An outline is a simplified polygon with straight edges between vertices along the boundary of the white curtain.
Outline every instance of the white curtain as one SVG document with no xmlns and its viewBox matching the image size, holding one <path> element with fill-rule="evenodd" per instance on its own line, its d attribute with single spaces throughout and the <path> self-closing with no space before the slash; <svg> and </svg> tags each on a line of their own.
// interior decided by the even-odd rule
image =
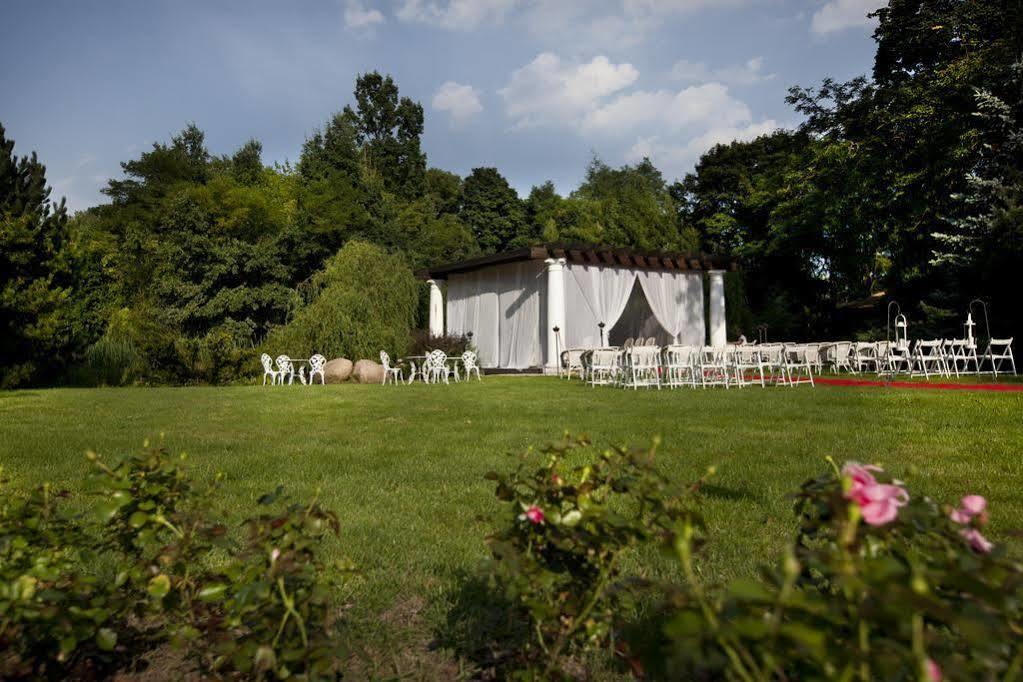
<svg viewBox="0 0 1023 682">
<path fill-rule="evenodd" d="M 649 306 L 657 320 L 676 342 L 688 321 L 687 295 L 686 291 L 688 282 L 682 273 L 670 272 L 639 271 L 637 277 Z"/>
<path fill-rule="evenodd" d="M 684 345 L 703 346 L 706 342 L 706 329 L 705 325 L 703 277 L 702 273 L 689 273 L 684 275 L 686 283 L 686 322 L 680 335 L 679 342 Z"/>
<path fill-rule="evenodd" d="M 463 274 L 453 274 L 448 279 L 447 328 L 449 334 L 465 335 L 472 331 L 472 344 L 476 346 L 481 364 L 488 367 L 496 366 L 498 355 L 499 329 L 499 304 L 498 279 L 492 269 L 485 269 Z"/>
<path fill-rule="evenodd" d="M 505 265 L 494 269 L 499 282 L 499 297 L 498 306 L 500 310 L 499 331 L 499 353 L 497 365 L 505 368 L 522 369 L 539 366 L 541 362 L 539 327 L 539 300 L 541 277 L 546 276 L 541 261 L 524 261 Z"/>
<path fill-rule="evenodd" d="M 628 301 L 636 275 L 635 271 L 599 265 L 585 265 L 570 263 L 565 266 L 566 325 L 565 342 L 567 347 L 597 347 L 600 343 L 599 322 L 605 322 L 604 336 L 606 344 L 608 333 L 622 315 Z"/>
</svg>

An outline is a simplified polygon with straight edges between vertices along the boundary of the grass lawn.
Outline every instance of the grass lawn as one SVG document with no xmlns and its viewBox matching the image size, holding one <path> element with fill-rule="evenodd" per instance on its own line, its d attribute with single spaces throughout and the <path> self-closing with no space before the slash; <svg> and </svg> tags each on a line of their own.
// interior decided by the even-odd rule
<svg viewBox="0 0 1023 682">
<path fill-rule="evenodd" d="M 363 571 L 344 599 L 366 637 L 400 651 L 403 637 L 442 630 L 462 584 L 486 556 L 483 540 L 490 525 L 477 517 L 500 509 L 484 473 L 513 466 L 506 454 L 558 439 L 565 429 L 590 435 L 596 444 L 644 444 L 661 435 L 660 464 L 669 476 L 688 482 L 713 464 L 719 471 L 706 491 L 704 510 L 713 535 L 702 561 L 703 572 L 714 582 L 751 573 L 759 563 L 774 559 L 793 525 L 786 494 L 823 469 L 825 456 L 878 463 L 909 482 L 911 491 L 951 502 L 970 492 L 989 498 L 993 540 L 1004 539 L 1023 519 L 1023 394 L 835 387 L 728 390 L 625 391 L 539 377 L 487 377 L 484 382 L 441 386 L 384 387 L 378 386 L 72 389 L 0 392 L 0 464 L 18 486 L 50 480 L 76 490 L 87 470 L 86 448 L 112 458 L 162 434 L 171 450 L 188 452 L 195 473 L 204 476 L 219 470 L 227 474 L 224 505 L 243 514 L 258 495 L 280 484 L 303 498 L 321 487 L 324 504 L 340 513 L 343 533 L 338 552 L 353 558 Z M 633 561 L 649 570 L 668 570 L 648 556 Z M 417 664 L 394 662 L 395 670 Z"/>
</svg>

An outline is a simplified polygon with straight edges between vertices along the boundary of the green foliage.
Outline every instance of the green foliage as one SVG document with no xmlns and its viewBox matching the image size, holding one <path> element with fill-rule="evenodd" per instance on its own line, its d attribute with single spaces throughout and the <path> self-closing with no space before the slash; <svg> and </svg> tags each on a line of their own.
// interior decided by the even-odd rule
<svg viewBox="0 0 1023 682">
<path fill-rule="evenodd" d="M 736 581 L 713 597 L 703 585 L 694 556 L 697 530 L 688 522 L 679 527 L 671 542 L 687 582 L 666 588 L 667 604 L 663 631 L 666 644 L 647 661 L 647 668 L 667 678 L 788 679 L 901 679 L 910 680 L 1011 678 L 1023 659 L 1018 639 L 1023 568 L 999 547 L 988 553 L 972 539 L 987 518 L 983 513 L 964 523 L 932 499 L 913 497 L 892 522 L 869 524 L 852 490 L 855 483 L 849 468 L 805 482 L 795 498 L 800 529 L 780 566 L 764 569 L 760 580 Z"/>
<path fill-rule="evenodd" d="M 404 354 L 407 349 L 417 310 L 418 293 L 417 284 L 410 269 L 401 256 L 387 254 L 382 248 L 366 242 L 351 241 L 310 281 L 306 292 L 307 302 L 296 310 L 291 320 L 271 332 L 263 346 L 272 354 L 285 352 L 295 357 L 305 357 L 317 352 L 329 357 L 376 358 L 382 348 L 396 356 Z"/>
<path fill-rule="evenodd" d="M 496 482 L 496 497 L 507 506 L 500 528 L 486 540 L 494 556 L 489 566 L 490 576 L 526 622 L 533 636 L 512 664 L 529 676 L 543 679 L 565 676 L 569 657 L 608 646 L 614 627 L 634 598 L 621 563 L 626 553 L 652 541 L 684 519 L 700 522 L 685 503 L 683 490 L 675 491 L 654 466 L 655 446 L 648 450 L 613 449 L 594 454 L 587 439 L 566 439 L 564 443 L 541 450 L 542 465 L 535 468 L 535 453 L 527 451 L 512 474 L 488 473 L 487 478 Z M 585 463 L 570 468 L 569 461 L 580 455 Z"/>
<path fill-rule="evenodd" d="M 484 253 L 494 253 L 507 249 L 524 233 L 526 224 L 524 207 L 516 192 L 496 168 L 474 168 L 462 184 L 462 201 L 459 215 L 462 221 L 472 232 Z"/>
<path fill-rule="evenodd" d="M 118 631 L 128 624 L 114 622 L 123 606 L 112 586 L 87 573 L 84 565 L 94 559 L 91 542 L 64 503 L 69 494 L 45 484 L 25 496 L 4 489 L 0 508 L 0 676 L 5 679 L 57 677 L 80 669 L 87 659 L 94 669 L 106 669 L 112 661 L 118 642 Z"/>
<path fill-rule="evenodd" d="M 129 385 L 142 379 L 146 369 L 145 360 L 130 338 L 118 339 L 104 336 L 85 351 L 84 362 L 79 375 L 80 382 L 90 385 L 113 386 Z"/>
<path fill-rule="evenodd" d="M 6 138 L 4 128 L 0 124 L 0 359 L 0 389 L 52 378 L 60 367 L 71 344 L 68 332 L 68 315 L 70 287 L 67 217 L 63 199 L 59 204 L 50 200 L 51 189 L 46 186 L 45 168 L 34 155 L 18 158 L 14 153 L 14 141 Z"/>
</svg>

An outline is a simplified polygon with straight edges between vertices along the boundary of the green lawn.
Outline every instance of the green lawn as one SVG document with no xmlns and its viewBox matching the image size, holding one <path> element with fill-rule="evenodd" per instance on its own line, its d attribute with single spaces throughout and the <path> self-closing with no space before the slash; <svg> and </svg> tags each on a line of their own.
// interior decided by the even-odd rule
<svg viewBox="0 0 1023 682">
<path fill-rule="evenodd" d="M 981 493 L 990 499 L 993 538 L 1002 539 L 1023 520 L 1023 394 L 809 387 L 732 390 L 627 391 L 536 377 L 487 377 L 484 382 L 441 386 L 384 387 L 378 386 L 72 389 L 0 392 L 0 463 L 17 486 L 49 480 L 77 489 L 87 468 L 83 453 L 91 448 L 111 458 L 163 433 L 170 449 L 187 452 L 197 475 L 208 476 L 219 470 L 227 474 L 224 505 L 241 513 L 260 494 L 281 483 L 303 497 L 322 487 L 322 500 L 342 518 L 341 552 L 358 562 L 363 573 L 343 600 L 364 629 L 382 642 L 411 625 L 427 633 L 442 628 L 461 583 L 484 560 L 488 524 L 476 517 L 499 509 L 490 484 L 482 478 L 488 470 L 512 466 L 505 454 L 558 439 L 565 429 L 590 435 L 596 443 L 647 444 L 654 435 L 661 435 L 660 464 L 670 477 L 690 481 L 712 464 L 719 470 L 706 492 L 705 513 L 713 534 L 701 566 L 715 582 L 748 572 L 774 557 L 793 526 L 786 493 L 823 468 L 825 455 L 878 463 L 909 481 L 912 492 L 951 501 L 966 493 Z"/>
</svg>

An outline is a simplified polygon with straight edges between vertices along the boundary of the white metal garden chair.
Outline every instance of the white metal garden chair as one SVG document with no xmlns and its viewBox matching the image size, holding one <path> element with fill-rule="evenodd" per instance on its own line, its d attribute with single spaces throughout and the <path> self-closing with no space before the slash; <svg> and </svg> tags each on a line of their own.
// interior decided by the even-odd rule
<svg viewBox="0 0 1023 682">
<path fill-rule="evenodd" d="M 395 386 L 400 382 L 404 383 L 402 368 L 396 367 L 391 367 L 389 354 L 385 351 L 380 351 L 380 357 L 384 372 L 382 384 L 386 385 L 389 378 Z"/>
<path fill-rule="evenodd" d="M 431 383 L 439 383 L 442 379 L 445 384 L 450 384 L 449 378 L 452 372 L 447 363 L 447 355 L 441 349 L 436 349 L 429 354 L 429 374 Z"/>
<path fill-rule="evenodd" d="M 309 374 L 308 381 L 311 386 L 314 382 L 314 377 L 318 374 L 321 379 L 321 385 L 325 385 L 325 372 L 326 358 L 321 354 L 313 354 L 309 360 Z"/>
<path fill-rule="evenodd" d="M 263 384 L 265 387 L 267 375 L 271 378 L 271 385 L 276 384 L 277 376 L 277 371 L 273 369 L 273 358 L 265 352 L 261 356 L 261 361 L 264 371 L 263 380 Z"/>
<path fill-rule="evenodd" d="M 287 375 L 289 385 L 293 383 L 295 374 L 295 368 L 289 356 L 285 355 L 280 355 L 275 360 L 278 370 L 278 381 L 282 386 Z"/>
<path fill-rule="evenodd" d="M 461 358 L 466 380 L 470 378 L 472 371 L 476 374 L 478 381 L 481 381 L 481 373 L 476 352 L 474 351 L 468 350 L 462 353 Z"/>
<path fill-rule="evenodd" d="M 990 339 L 985 353 L 984 354 L 984 359 L 991 363 L 992 372 L 996 378 L 1003 364 L 1008 361 L 1013 375 L 1017 375 L 1012 350 L 1013 337 L 1006 339 Z"/>
</svg>

